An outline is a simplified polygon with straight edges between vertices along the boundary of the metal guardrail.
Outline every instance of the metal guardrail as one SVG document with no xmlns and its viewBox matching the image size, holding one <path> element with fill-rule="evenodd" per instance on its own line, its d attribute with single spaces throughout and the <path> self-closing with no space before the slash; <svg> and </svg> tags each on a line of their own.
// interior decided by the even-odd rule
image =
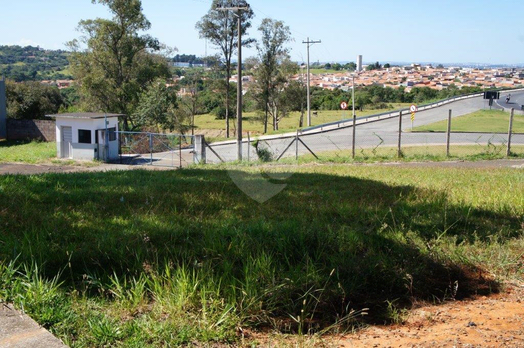
<svg viewBox="0 0 524 348">
<path fill-rule="evenodd" d="M 482 96 L 485 93 L 479 92 L 449 98 L 430 103 L 424 104 L 418 107 L 418 111 L 422 111 L 438 107 L 447 104 L 461 100 L 466 99 Z M 302 129 L 302 132 L 307 132 L 330 127 L 333 126 L 340 126 L 337 128 L 342 128 L 352 126 L 353 119 L 343 119 L 345 120 L 336 121 Z M 362 120 L 368 121 L 373 118 L 380 120 L 382 116 L 387 116 L 387 118 L 395 117 L 399 116 L 400 112 L 409 112 L 410 110 L 406 108 L 376 114 L 358 117 L 356 119 L 357 121 Z M 496 90 L 501 92 L 508 91 L 515 91 L 524 90 L 521 86 L 517 88 L 501 89 Z"/>
</svg>

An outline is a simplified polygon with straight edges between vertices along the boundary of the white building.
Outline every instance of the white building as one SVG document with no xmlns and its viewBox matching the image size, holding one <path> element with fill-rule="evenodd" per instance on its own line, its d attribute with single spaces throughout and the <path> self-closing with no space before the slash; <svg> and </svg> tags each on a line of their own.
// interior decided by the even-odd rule
<svg viewBox="0 0 524 348">
<path fill-rule="evenodd" d="M 93 113 L 63 113 L 65 114 L 49 115 L 46 116 L 56 120 L 56 131 L 57 157 L 75 159 L 108 161 L 118 159 L 119 155 L 118 126 L 118 118 L 124 115 L 115 114 Z"/>
<path fill-rule="evenodd" d="M 362 59 L 362 55 L 358 55 L 357 58 L 357 72 L 359 72 L 363 70 Z"/>
</svg>

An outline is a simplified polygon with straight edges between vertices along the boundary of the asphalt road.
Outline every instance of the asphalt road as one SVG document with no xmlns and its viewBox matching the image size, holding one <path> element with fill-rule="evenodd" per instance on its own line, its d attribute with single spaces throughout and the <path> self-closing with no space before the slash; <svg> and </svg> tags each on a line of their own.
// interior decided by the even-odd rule
<svg viewBox="0 0 524 348">
<path fill-rule="evenodd" d="M 496 106 L 501 107 L 506 109 L 509 108 L 514 108 L 517 110 L 521 110 L 522 105 L 524 105 L 524 94 L 521 92 L 505 92 L 500 94 L 500 99 L 496 101 Z M 506 104 L 506 98 L 508 94 L 511 94 L 510 102 Z"/>
<path fill-rule="evenodd" d="M 398 117 L 356 125 L 356 148 L 372 148 L 378 146 L 396 146 L 398 142 Z M 458 117 L 488 107 L 487 101 L 480 97 L 461 100 L 431 109 L 417 112 L 415 117 L 414 126 L 419 126 L 447 119 L 450 108 L 452 112 L 452 117 Z M 303 135 L 300 137 L 307 146 L 315 152 L 352 149 L 352 126 L 314 134 Z M 410 114 L 403 116 L 402 135 L 402 145 L 441 145 L 446 143 L 446 133 L 410 133 L 411 125 Z M 507 142 L 507 135 L 503 134 L 471 133 L 452 133 L 451 138 L 451 144 L 480 144 L 485 146 L 489 142 L 498 144 Z M 274 154 L 278 155 L 282 153 L 293 139 L 291 133 L 289 138 L 279 138 L 264 141 L 266 147 Z M 213 145 L 213 149 L 226 161 L 236 161 L 237 144 Z M 509 107 L 520 108 L 520 103 L 524 104 L 524 91 L 511 91 L 512 97 Z M 219 162 L 219 159 L 208 150 L 207 154 L 208 162 Z M 284 156 L 293 156 L 296 149 L 294 143 Z M 300 143 L 298 149 L 299 154 L 305 154 L 309 151 Z M 516 136 L 514 143 L 524 144 L 523 136 Z M 247 143 L 243 143 L 243 158 L 247 159 Z M 250 145 L 250 159 L 256 158 L 254 148 Z M 500 105 L 505 104 L 505 97 L 507 93 L 501 93 Z"/>
</svg>

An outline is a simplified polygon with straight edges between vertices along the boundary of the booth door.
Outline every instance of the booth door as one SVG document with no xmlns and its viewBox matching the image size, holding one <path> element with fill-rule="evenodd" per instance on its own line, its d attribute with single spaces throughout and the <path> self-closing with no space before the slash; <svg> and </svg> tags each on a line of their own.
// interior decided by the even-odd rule
<svg viewBox="0 0 524 348">
<path fill-rule="evenodd" d="M 71 158 L 72 131 L 72 127 L 68 127 L 64 126 L 62 127 L 61 152 L 61 157 L 64 158 Z"/>
</svg>

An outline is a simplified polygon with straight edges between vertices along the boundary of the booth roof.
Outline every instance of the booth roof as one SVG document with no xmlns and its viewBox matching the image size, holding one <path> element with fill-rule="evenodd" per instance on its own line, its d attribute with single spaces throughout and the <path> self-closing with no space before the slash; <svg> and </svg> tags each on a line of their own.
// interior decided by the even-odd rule
<svg viewBox="0 0 524 348">
<path fill-rule="evenodd" d="M 46 117 L 53 118 L 57 118 L 57 117 L 61 118 L 82 119 L 98 119 L 108 117 L 108 118 L 113 117 L 122 117 L 125 115 L 121 114 L 101 113 L 83 112 L 85 113 L 66 113 L 51 115 L 46 115 Z"/>
</svg>

